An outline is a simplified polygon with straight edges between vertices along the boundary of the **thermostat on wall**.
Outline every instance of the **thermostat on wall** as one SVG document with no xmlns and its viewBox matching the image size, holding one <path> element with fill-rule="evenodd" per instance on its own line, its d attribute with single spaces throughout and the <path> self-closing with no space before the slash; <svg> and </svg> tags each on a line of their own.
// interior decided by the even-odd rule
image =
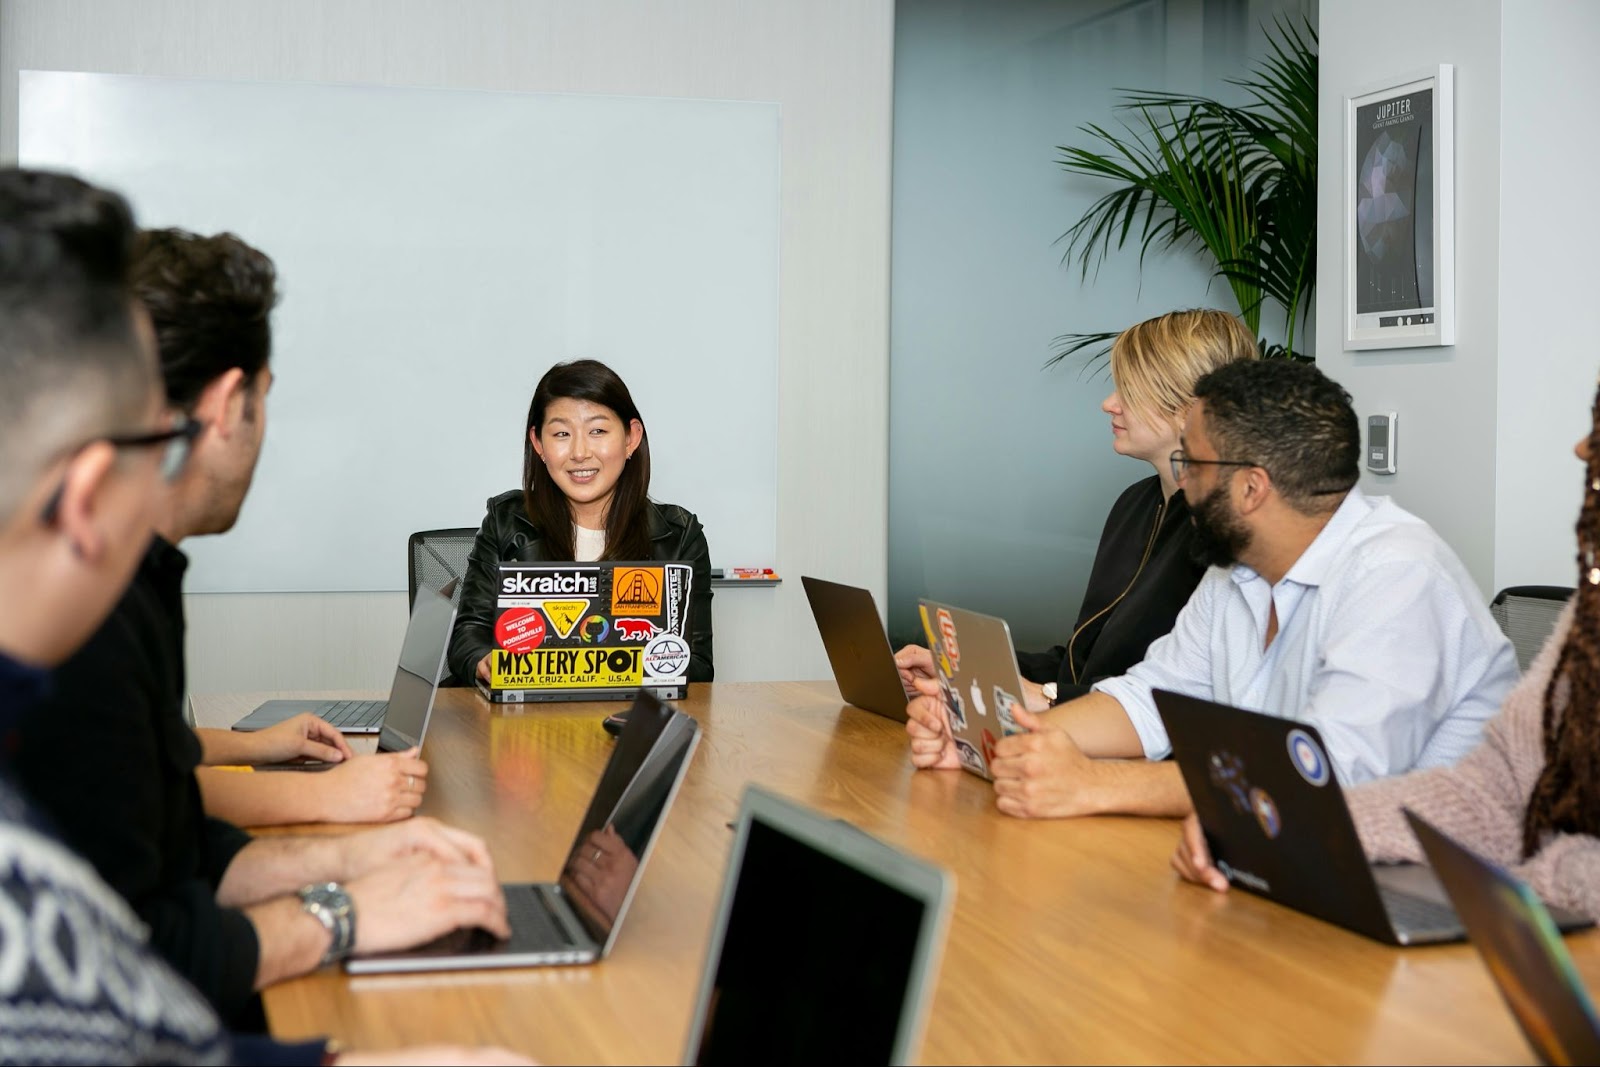
<svg viewBox="0 0 1600 1067">
<path fill-rule="evenodd" d="M 1370 471 L 1383 474 L 1395 474 L 1396 468 L 1397 412 L 1370 415 L 1368 420 L 1367 465 Z"/>
</svg>

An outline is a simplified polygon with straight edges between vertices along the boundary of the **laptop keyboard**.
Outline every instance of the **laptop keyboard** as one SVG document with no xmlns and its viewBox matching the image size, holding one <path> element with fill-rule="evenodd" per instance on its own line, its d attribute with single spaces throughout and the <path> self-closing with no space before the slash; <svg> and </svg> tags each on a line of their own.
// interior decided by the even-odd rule
<svg viewBox="0 0 1600 1067">
<path fill-rule="evenodd" d="M 1440 902 L 1398 891 L 1386 886 L 1379 885 L 1380 895 L 1392 925 L 1399 931 L 1449 931 L 1460 927 L 1460 921 L 1453 909 Z"/>
<path fill-rule="evenodd" d="M 374 726 L 380 723 L 384 717 L 387 709 L 387 700 L 347 700 L 333 703 L 322 712 L 320 717 L 329 724 L 339 729 Z"/>
<path fill-rule="evenodd" d="M 520 887 L 515 891 L 505 893 L 508 922 L 514 932 L 513 940 L 519 944 L 569 948 L 573 943 L 559 922 L 551 914 L 539 891 L 531 887 Z"/>
</svg>

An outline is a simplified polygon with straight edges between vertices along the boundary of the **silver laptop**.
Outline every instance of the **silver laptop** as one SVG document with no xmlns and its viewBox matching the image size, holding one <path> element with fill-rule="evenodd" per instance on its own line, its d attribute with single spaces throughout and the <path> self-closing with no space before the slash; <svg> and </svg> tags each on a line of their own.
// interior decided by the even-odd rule
<svg viewBox="0 0 1600 1067">
<path fill-rule="evenodd" d="M 1507 1004 L 1543 1064 L 1600 1063 L 1600 1018 L 1546 907 L 1531 888 L 1496 865 L 1486 861 L 1407 809 L 1406 817 Z"/>
<path fill-rule="evenodd" d="M 1025 731 L 1014 720 L 1013 709 L 1023 703 L 1024 693 L 1008 626 L 1002 619 L 922 599 L 919 604 L 920 618 L 933 655 L 954 745 L 963 768 L 991 781 L 994 743 L 1000 738 Z"/>
<path fill-rule="evenodd" d="M 802 582 L 842 697 L 856 707 L 904 723 L 908 698 L 895 665 L 892 648 L 870 591 L 802 575 Z"/>
<path fill-rule="evenodd" d="M 919 1044 L 955 892 L 953 878 L 939 868 L 885 844 L 842 820 L 832 819 L 752 786 L 746 789 L 683 1060 L 689 1064 L 884 1064 L 913 1062 Z"/>
<path fill-rule="evenodd" d="M 379 751 L 403 751 L 421 742 L 444 667 L 445 657 L 457 610 L 456 601 L 425 587 L 418 590 L 387 701 L 273 700 L 265 702 L 232 726 L 233 731 L 258 731 L 308 711 L 346 734 L 379 734 Z"/>
<path fill-rule="evenodd" d="M 1467 933 L 1430 868 L 1415 864 L 1372 865 L 1365 855 L 1325 744 L 1314 726 L 1157 689 L 1154 698 L 1215 863 L 1232 885 L 1391 945 L 1412 945 L 1463 940 Z M 1562 911 L 1556 920 L 1564 926 L 1588 925 L 1582 918 Z"/>
<path fill-rule="evenodd" d="M 356 974 L 587 964 L 603 959 L 613 946 L 659 831 L 680 786 L 699 737 L 697 722 L 641 691 L 632 706 L 556 883 L 520 883 L 503 885 L 513 936 L 503 941 L 479 929 L 458 930 L 416 949 L 348 959 L 346 971 Z"/>
</svg>

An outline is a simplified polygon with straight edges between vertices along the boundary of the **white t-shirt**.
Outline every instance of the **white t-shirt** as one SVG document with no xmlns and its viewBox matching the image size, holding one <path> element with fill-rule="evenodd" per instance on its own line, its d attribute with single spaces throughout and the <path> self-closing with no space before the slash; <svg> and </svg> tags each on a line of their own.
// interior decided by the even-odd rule
<svg viewBox="0 0 1600 1067">
<path fill-rule="evenodd" d="M 593 530 L 574 524 L 574 561 L 587 562 L 599 560 L 605 552 L 606 538 L 604 530 Z"/>
</svg>

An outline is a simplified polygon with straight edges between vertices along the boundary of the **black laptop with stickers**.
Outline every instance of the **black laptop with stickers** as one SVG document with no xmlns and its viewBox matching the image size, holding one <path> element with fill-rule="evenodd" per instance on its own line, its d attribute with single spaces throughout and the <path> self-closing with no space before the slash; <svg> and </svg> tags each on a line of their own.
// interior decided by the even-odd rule
<svg viewBox="0 0 1600 1067">
<path fill-rule="evenodd" d="M 685 695 L 690 651 L 688 626 L 692 573 L 691 564 L 651 562 L 533 563 L 500 563 L 489 682 L 478 681 L 480 692 L 494 702 L 630 700 L 642 689 L 661 700 L 678 699 Z"/>
<path fill-rule="evenodd" d="M 1216 866 L 1234 886 L 1386 943 L 1408 945 L 1464 940 L 1466 931 L 1429 868 L 1414 864 L 1372 865 L 1366 857 L 1325 745 L 1314 726 L 1157 689 L 1154 697 Z M 1583 918 L 1561 911 L 1556 920 L 1565 927 L 1587 925 Z"/>
</svg>

